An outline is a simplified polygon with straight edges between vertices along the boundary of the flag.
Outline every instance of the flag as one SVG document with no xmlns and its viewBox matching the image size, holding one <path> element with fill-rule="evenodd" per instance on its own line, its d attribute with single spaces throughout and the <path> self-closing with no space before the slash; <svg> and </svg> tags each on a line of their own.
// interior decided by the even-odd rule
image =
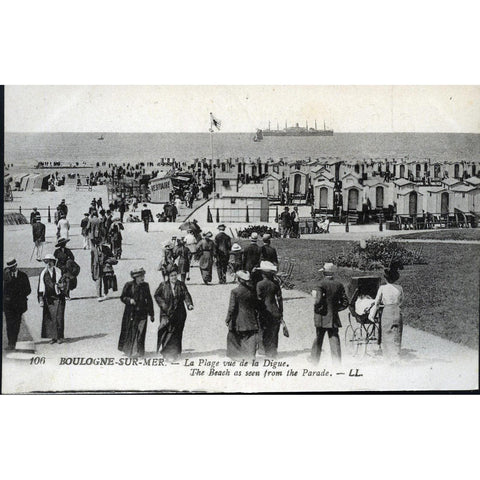
<svg viewBox="0 0 480 480">
<path fill-rule="evenodd" d="M 221 127 L 221 121 L 218 119 L 210 112 L 211 125 L 216 127 L 218 131 Z"/>
</svg>

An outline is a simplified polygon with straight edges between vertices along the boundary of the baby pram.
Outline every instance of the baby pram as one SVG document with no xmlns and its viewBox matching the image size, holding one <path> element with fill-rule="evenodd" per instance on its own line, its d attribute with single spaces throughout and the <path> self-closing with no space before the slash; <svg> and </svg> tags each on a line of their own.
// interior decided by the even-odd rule
<svg viewBox="0 0 480 480">
<path fill-rule="evenodd" d="M 348 290 L 350 300 L 348 317 L 349 323 L 345 330 L 345 350 L 353 356 L 374 355 L 381 349 L 381 317 L 383 309 L 379 307 L 372 322 L 369 318 L 370 310 L 373 306 L 381 281 L 380 277 L 367 276 L 369 277 L 352 277 Z"/>
</svg>

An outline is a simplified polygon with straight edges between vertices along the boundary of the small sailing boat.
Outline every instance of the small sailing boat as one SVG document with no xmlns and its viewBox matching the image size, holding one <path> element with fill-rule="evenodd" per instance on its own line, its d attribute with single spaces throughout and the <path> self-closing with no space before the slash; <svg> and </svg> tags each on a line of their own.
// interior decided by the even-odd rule
<svg viewBox="0 0 480 480">
<path fill-rule="evenodd" d="M 257 129 L 257 131 L 253 139 L 254 142 L 258 142 L 263 140 L 263 133 L 261 129 Z"/>
<path fill-rule="evenodd" d="M 102 134 L 101 136 L 96 139 L 98 140 L 104 140 L 104 135 Z"/>
</svg>

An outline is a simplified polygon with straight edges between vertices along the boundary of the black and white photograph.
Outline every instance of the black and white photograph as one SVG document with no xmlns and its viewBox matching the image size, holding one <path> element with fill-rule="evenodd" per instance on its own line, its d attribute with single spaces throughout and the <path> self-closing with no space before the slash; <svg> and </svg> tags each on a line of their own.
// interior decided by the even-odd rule
<svg viewBox="0 0 480 480">
<path fill-rule="evenodd" d="M 480 156 L 480 86 L 314 86 L 308 85 L 74 86 L 5 86 L 2 393 L 61 392 L 318 392 L 467 391 L 479 388 Z"/>
</svg>

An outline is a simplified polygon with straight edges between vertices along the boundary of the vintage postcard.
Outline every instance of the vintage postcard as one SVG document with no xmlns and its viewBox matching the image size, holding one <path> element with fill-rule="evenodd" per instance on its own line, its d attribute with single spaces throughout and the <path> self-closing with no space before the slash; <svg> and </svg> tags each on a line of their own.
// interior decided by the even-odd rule
<svg viewBox="0 0 480 480">
<path fill-rule="evenodd" d="M 297 392 L 479 390 L 480 218 L 480 86 L 9 86 L 5 87 L 2 372 L 2 393 L 72 392 Z"/>
</svg>

